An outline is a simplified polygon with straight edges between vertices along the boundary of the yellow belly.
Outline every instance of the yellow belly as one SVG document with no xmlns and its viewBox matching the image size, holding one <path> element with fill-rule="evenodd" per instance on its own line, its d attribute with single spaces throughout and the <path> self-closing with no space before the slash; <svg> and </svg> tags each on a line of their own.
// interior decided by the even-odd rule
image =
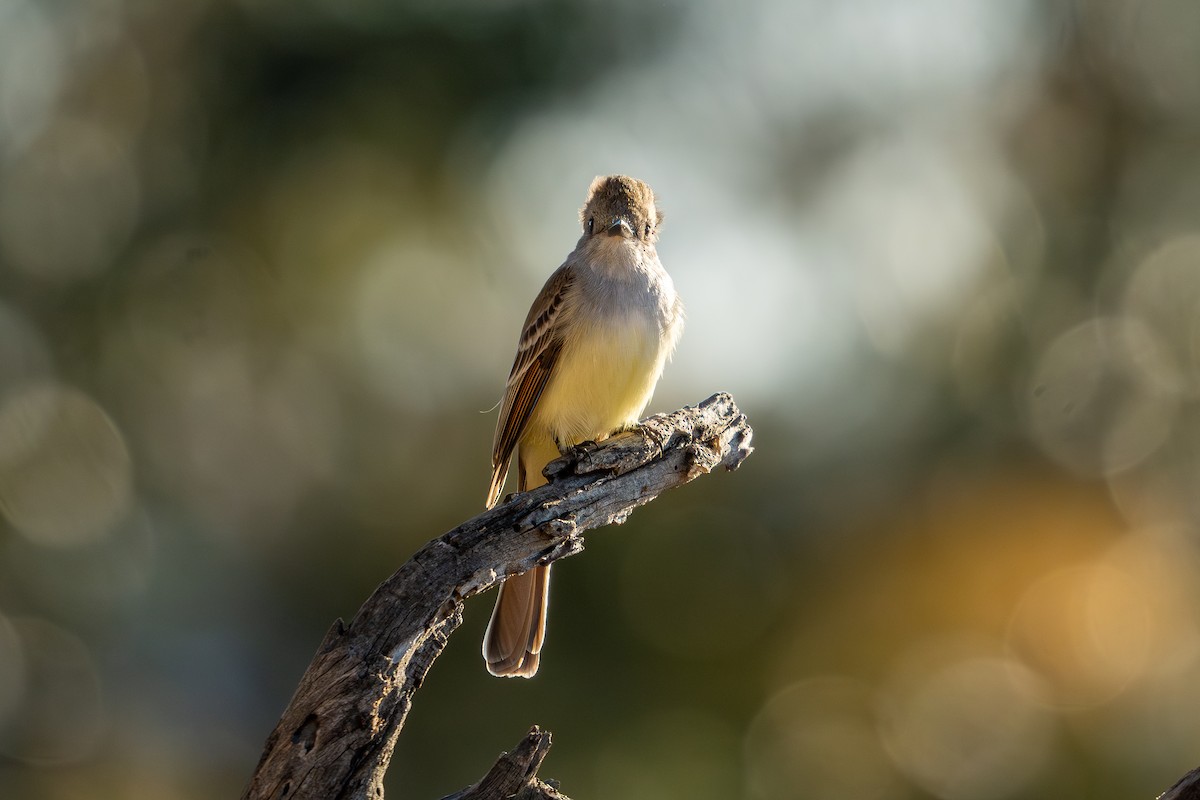
<svg viewBox="0 0 1200 800">
<path fill-rule="evenodd" d="M 648 320 L 626 319 L 617 324 L 591 329 L 564 343 L 551 379 L 537 405 L 527 431 L 527 436 L 548 437 L 565 446 L 602 438 L 616 430 L 636 423 L 651 398 L 656 383 L 662 372 L 666 356 L 666 348 L 660 338 L 656 324 Z"/>
</svg>

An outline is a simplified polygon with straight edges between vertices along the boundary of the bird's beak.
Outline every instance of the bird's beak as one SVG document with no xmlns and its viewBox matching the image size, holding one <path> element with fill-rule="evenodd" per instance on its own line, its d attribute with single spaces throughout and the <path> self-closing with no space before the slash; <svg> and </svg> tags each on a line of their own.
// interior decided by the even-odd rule
<svg viewBox="0 0 1200 800">
<path fill-rule="evenodd" d="M 632 238 L 634 234 L 631 226 L 623 217 L 616 217 L 609 225 L 606 231 L 608 235 L 616 235 L 625 238 Z"/>
</svg>

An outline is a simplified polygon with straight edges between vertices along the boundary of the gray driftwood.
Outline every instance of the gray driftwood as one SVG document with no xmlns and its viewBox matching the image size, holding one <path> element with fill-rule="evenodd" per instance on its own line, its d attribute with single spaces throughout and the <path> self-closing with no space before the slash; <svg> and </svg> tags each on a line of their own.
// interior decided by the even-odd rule
<svg viewBox="0 0 1200 800">
<path fill-rule="evenodd" d="M 600 444 L 585 443 L 545 468 L 551 483 L 516 496 L 428 543 L 374 591 L 348 626 L 339 619 L 327 634 L 266 745 L 243 798 L 382 799 L 383 778 L 414 695 L 451 634 L 461 623 L 464 599 L 488 589 L 507 576 L 581 552 L 584 531 L 625 520 L 635 507 L 720 466 L 733 470 L 750 454 L 751 429 L 729 394 L 720 393 L 695 406 L 645 419 L 638 430 L 621 433 Z M 562 797 L 534 775 L 549 745 L 549 735 L 535 729 L 513 753 L 504 755 L 480 783 L 457 796 L 471 800 Z"/>
</svg>

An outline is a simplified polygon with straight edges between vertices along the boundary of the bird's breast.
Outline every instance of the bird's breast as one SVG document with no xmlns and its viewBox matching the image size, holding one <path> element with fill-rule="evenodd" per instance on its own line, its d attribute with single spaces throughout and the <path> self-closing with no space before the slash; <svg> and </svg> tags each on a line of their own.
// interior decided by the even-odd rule
<svg viewBox="0 0 1200 800">
<path fill-rule="evenodd" d="M 603 437 L 618 429 L 635 423 L 648 403 L 671 347 L 663 334 L 663 316 L 658 302 L 631 302 L 628 298 L 610 297 L 592 297 L 589 304 L 572 309 L 572 318 L 563 330 L 563 346 L 549 382 L 535 412 L 537 426 L 550 432 L 559 443 L 570 444 Z"/>
</svg>

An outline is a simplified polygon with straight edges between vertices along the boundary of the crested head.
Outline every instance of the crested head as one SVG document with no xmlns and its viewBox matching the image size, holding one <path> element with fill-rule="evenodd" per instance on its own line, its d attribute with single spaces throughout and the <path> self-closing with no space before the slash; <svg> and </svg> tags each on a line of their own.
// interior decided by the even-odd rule
<svg viewBox="0 0 1200 800">
<path fill-rule="evenodd" d="M 664 215 L 658 210 L 654 193 L 647 183 L 627 176 L 597 176 L 589 188 L 587 200 L 579 213 L 585 236 L 608 234 L 619 235 L 649 243 L 655 242 Z"/>
</svg>

